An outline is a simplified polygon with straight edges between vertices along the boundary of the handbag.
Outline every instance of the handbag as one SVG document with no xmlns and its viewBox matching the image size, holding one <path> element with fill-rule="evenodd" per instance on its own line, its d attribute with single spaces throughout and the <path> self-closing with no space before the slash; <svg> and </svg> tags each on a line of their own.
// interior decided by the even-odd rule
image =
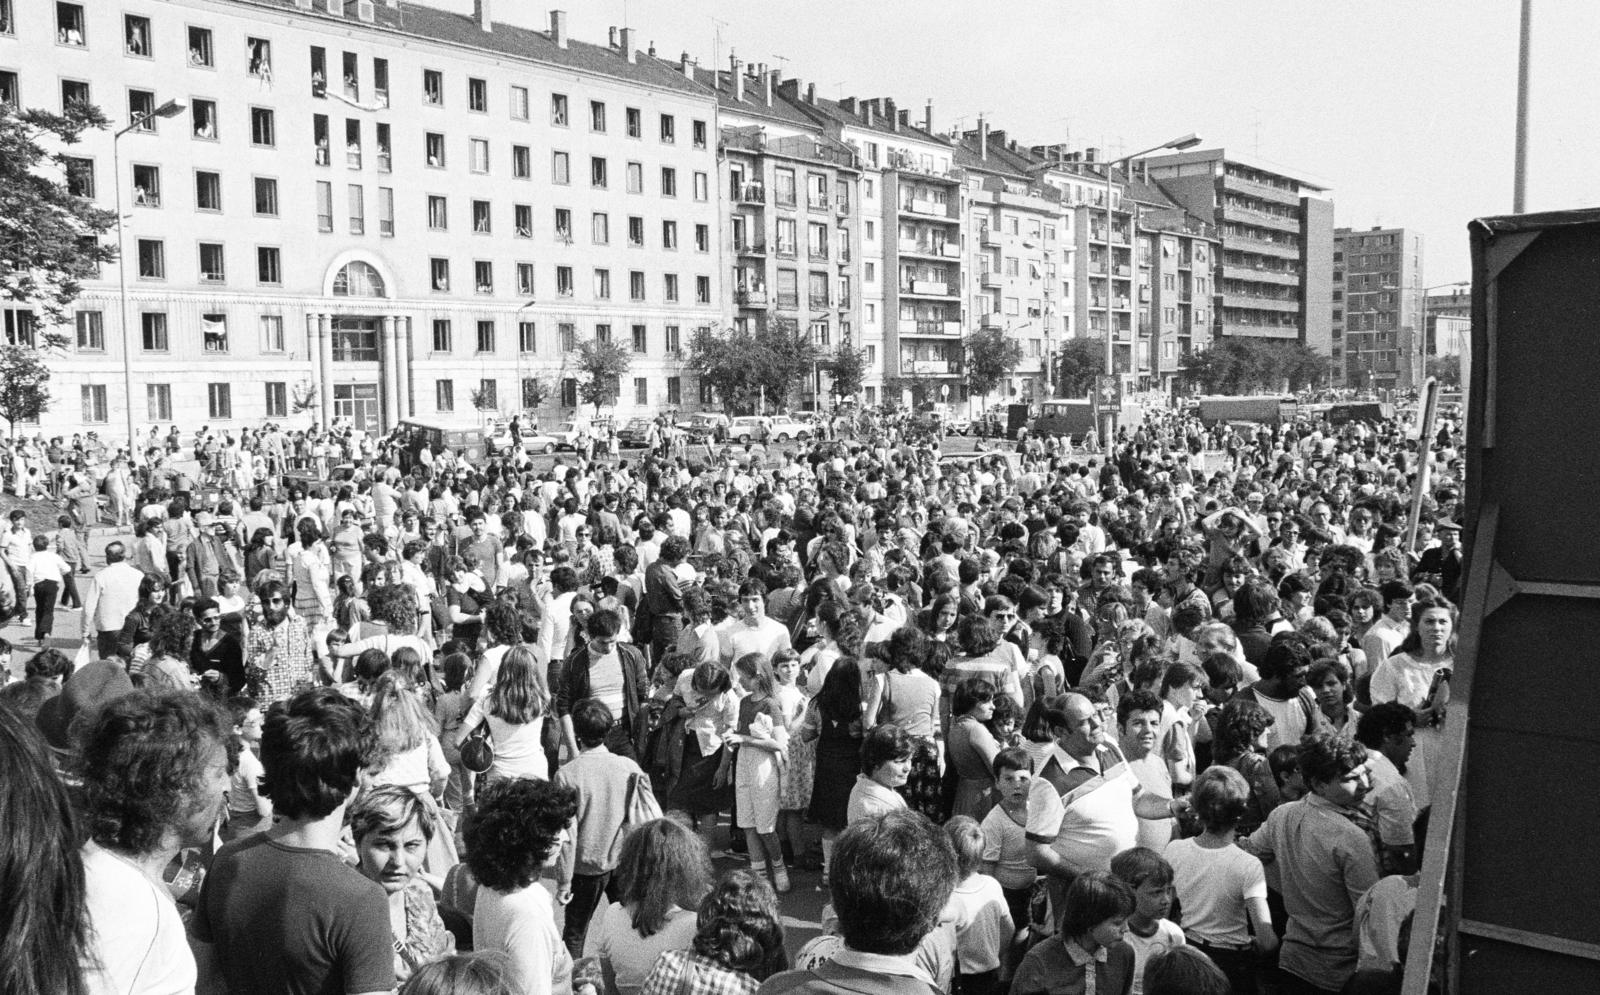
<svg viewBox="0 0 1600 995">
<path fill-rule="evenodd" d="M 472 773 L 481 774 L 489 770 L 494 760 L 494 746 L 488 722 L 484 720 L 470 733 L 460 746 L 460 757 L 463 768 Z"/>
<path fill-rule="evenodd" d="M 662 811 L 646 775 L 634 772 L 629 778 L 625 803 L 625 817 L 623 825 L 624 832 L 651 821 L 662 818 Z"/>
</svg>

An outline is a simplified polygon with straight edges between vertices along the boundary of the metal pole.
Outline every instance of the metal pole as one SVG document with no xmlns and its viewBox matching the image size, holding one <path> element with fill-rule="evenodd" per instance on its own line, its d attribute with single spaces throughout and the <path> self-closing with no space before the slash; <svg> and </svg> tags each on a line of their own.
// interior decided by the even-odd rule
<svg viewBox="0 0 1600 995">
<path fill-rule="evenodd" d="M 1522 0 L 1521 7 L 1514 163 L 1514 179 L 1513 212 L 1525 213 L 1526 195 L 1530 70 L 1530 44 L 1532 0 Z"/>
<path fill-rule="evenodd" d="M 1105 214 L 1106 273 L 1104 374 L 1115 375 L 1115 329 L 1112 308 L 1112 277 L 1114 262 L 1114 252 L 1112 239 L 1113 225 L 1112 203 L 1113 189 L 1112 173 L 1113 163 L 1106 161 Z M 1109 408 L 1102 412 L 1101 422 L 1102 428 L 1101 442 L 1108 453 L 1115 427 L 1116 415 Z"/>
<path fill-rule="evenodd" d="M 114 182 L 119 278 L 119 304 L 128 450 L 130 468 L 135 465 L 134 418 L 131 365 L 131 344 L 128 325 L 128 299 L 126 275 L 126 255 L 124 249 L 124 221 L 121 197 L 121 183 L 119 143 L 127 127 L 113 135 Z"/>
</svg>

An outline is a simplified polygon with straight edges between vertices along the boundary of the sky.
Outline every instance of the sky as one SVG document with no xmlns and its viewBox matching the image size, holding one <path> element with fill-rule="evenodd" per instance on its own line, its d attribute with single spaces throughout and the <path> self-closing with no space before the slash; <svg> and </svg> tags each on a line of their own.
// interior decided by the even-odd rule
<svg viewBox="0 0 1600 995">
<path fill-rule="evenodd" d="M 1426 286 L 1470 277 L 1467 225 L 1475 217 L 1512 212 L 1519 0 L 949 0 L 805 0 L 780 4 L 750 0 L 566 0 L 572 37 L 603 44 L 610 26 L 631 26 L 667 60 L 687 51 L 704 66 L 735 51 L 743 62 L 766 62 L 817 86 L 819 96 L 893 97 L 919 121 L 926 101 L 933 100 L 935 128 L 975 127 L 979 113 L 1023 144 L 1065 143 L 1126 154 L 1193 131 L 1210 146 L 1239 151 L 1330 187 L 1338 227 L 1406 227 L 1423 233 Z M 1534 0 L 1527 209 L 1552 210 L 1600 205 L 1600 63 L 1592 58 L 1600 37 L 1600 4 L 1592 0 Z M 495 19 L 541 27 L 557 1 L 491 0 Z M 473 0 L 432 0 L 437 6 L 470 11 Z"/>
</svg>

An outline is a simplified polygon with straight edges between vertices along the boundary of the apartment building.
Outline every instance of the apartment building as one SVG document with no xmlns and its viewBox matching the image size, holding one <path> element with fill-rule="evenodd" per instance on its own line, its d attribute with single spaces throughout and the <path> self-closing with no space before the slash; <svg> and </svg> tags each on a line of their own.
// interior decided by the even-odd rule
<svg viewBox="0 0 1600 995">
<path fill-rule="evenodd" d="M 1299 342 L 1330 358 L 1342 343 L 1335 340 L 1332 318 L 1333 206 L 1325 186 L 1223 148 L 1155 155 L 1141 160 L 1134 167 L 1147 171 L 1165 193 L 1189 211 L 1215 225 L 1220 234 L 1222 255 L 1214 296 L 1216 334 Z"/>
<path fill-rule="evenodd" d="M 694 328 L 723 318 L 728 268 L 721 254 L 716 96 L 670 65 L 638 52 L 633 31 L 613 29 L 611 44 L 588 44 L 569 37 L 566 14 L 552 11 L 547 30 L 530 30 L 494 21 L 488 0 L 478 0 L 471 15 L 363 0 L 129 0 L 125 3 L 8 3 L 0 25 L 0 95 L 20 105 L 56 109 L 75 99 L 100 105 L 118 126 L 138 122 L 117 144 L 121 170 L 115 173 L 111 131 L 85 135 L 68 173 L 72 188 L 109 208 L 122 196 L 125 256 L 88 283 L 77 307 L 68 355 L 53 363 L 55 404 L 44 419 L 51 433 L 97 428 L 115 438 L 127 415 L 122 380 L 125 341 L 133 377 L 132 422 L 195 426 L 343 418 L 374 432 L 409 417 L 457 422 L 527 408 L 552 419 L 578 407 L 573 351 L 585 339 L 608 339 L 633 349 L 632 367 L 616 389 L 618 414 L 694 405 L 697 393 L 679 357 Z M 33 327 L 28 315 L 12 312 L 6 330 L 24 336 Z M 148 116 L 169 100 L 182 106 L 175 118 Z M 117 285 L 126 277 L 126 327 Z"/>
<path fill-rule="evenodd" d="M 721 229 L 733 298 L 732 325 L 746 330 L 778 324 L 803 332 L 824 357 L 842 346 L 861 349 L 861 240 L 860 175 L 855 151 L 831 135 L 799 107 L 796 85 L 785 86 L 778 71 L 763 64 L 745 65 L 733 54 L 727 70 L 695 70 L 695 78 L 716 95 L 720 110 L 721 184 L 725 219 Z M 803 408 L 827 404 L 829 385 L 826 372 L 814 371 L 795 398 Z"/>
<path fill-rule="evenodd" d="M 1343 356 L 1335 356 L 1337 373 L 1347 387 L 1366 390 L 1410 390 L 1422 384 L 1428 350 L 1424 318 L 1423 241 L 1421 234 L 1407 229 L 1374 227 L 1368 230 L 1336 229 L 1333 258 L 1334 320 L 1343 322 Z"/>
</svg>

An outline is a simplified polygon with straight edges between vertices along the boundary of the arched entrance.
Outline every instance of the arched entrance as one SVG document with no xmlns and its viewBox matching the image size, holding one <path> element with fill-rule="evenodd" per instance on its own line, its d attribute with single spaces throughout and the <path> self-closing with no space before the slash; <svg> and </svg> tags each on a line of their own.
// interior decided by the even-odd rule
<svg viewBox="0 0 1600 995">
<path fill-rule="evenodd" d="M 380 260 L 364 253 L 350 252 L 337 257 L 326 273 L 325 296 L 346 305 L 336 313 L 313 315 L 310 325 L 315 339 L 323 424 L 339 419 L 368 433 L 380 433 L 408 415 L 410 339 L 408 319 L 385 312 L 381 303 L 391 296 L 392 278 Z"/>
</svg>

